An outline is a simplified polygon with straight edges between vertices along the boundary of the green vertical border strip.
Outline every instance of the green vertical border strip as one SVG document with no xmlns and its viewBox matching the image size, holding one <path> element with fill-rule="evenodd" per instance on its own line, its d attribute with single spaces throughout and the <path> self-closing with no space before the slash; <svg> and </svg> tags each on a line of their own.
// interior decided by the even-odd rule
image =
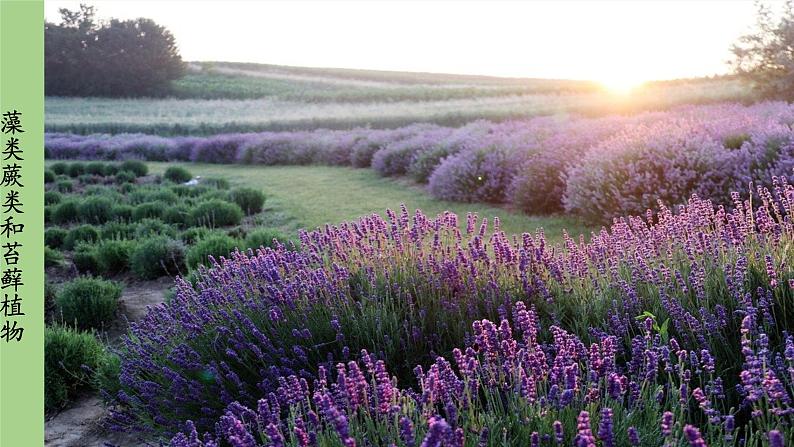
<svg viewBox="0 0 794 447">
<path fill-rule="evenodd" d="M 20 199 L 24 212 L 17 221 L 25 225 L 23 232 L 16 240 L 21 243 L 19 267 L 23 272 L 23 285 L 19 289 L 24 315 L 18 319 L 24 330 L 21 342 L 6 342 L 0 339 L 0 447 L 42 446 L 44 442 L 44 395 L 43 391 L 44 371 L 44 262 L 43 258 L 44 202 L 43 174 L 44 168 L 44 66 L 44 5 L 42 0 L 0 0 L 0 113 L 15 109 L 22 113 L 21 118 L 24 132 L 19 137 L 24 160 L 17 163 L 22 166 Z M 0 134 L 1 150 L 5 148 L 6 135 Z M 6 319 L 0 313 L 0 320 Z"/>
</svg>

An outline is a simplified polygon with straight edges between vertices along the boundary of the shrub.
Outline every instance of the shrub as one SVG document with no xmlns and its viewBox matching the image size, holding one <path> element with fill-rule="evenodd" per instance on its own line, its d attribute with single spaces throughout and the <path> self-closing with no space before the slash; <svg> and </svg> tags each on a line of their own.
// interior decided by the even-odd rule
<svg viewBox="0 0 794 447">
<path fill-rule="evenodd" d="M 44 331 L 45 378 L 44 382 L 45 410 L 49 412 L 55 411 L 65 406 L 78 391 L 84 388 L 91 388 L 93 384 L 91 374 L 100 364 L 103 354 L 103 346 L 94 335 L 59 326 L 51 327 L 47 326 Z"/>
<path fill-rule="evenodd" d="M 100 230 L 100 235 L 101 239 L 132 239 L 134 236 L 137 228 L 137 224 L 118 221 L 114 222 L 110 222 L 102 226 Z"/>
<path fill-rule="evenodd" d="M 102 224 L 112 219 L 113 215 L 113 202 L 109 198 L 98 196 L 94 196 L 83 199 L 78 206 L 78 215 L 81 221 L 96 224 Z"/>
<path fill-rule="evenodd" d="M 56 182 L 56 190 L 63 193 L 68 193 L 73 191 L 74 187 L 74 182 L 70 180 L 60 180 Z"/>
<path fill-rule="evenodd" d="M 68 164 L 61 162 L 56 162 L 58 163 L 53 163 L 50 167 L 50 168 L 54 174 L 59 175 L 63 175 L 67 173 L 68 169 Z"/>
<path fill-rule="evenodd" d="M 133 206 L 124 204 L 117 204 L 112 206 L 111 211 L 112 218 L 118 221 L 128 222 L 132 220 L 135 209 Z"/>
<path fill-rule="evenodd" d="M 64 240 L 63 248 L 67 250 L 71 250 L 75 248 L 76 244 L 80 242 L 87 242 L 91 243 L 99 240 L 99 231 L 92 225 L 87 224 L 78 226 L 70 230 Z"/>
<path fill-rule="evenodd" d="M 164 171 L 163 177 L 175 183 L 183 183 L 187 182 L 193 178 L 192 174 L 188 170 L 183 167 L 179 166 L 170 166 Z"/>
<path fill-rule="evenodd" d="M 251 188 L 235 188 L 229 192 L 229 200 L 235 203 L 248 215 L 256 214 L 262 211 L 262 208 L 265 201 L 265 195 L 261 191 Z"/>
<path fill-rule="evenodd" d="M 189 223 L 190 219 L 189 210 L 186 206 L 180 205 L 175 205 L 167 208 L 164 212 L 162 216 L 162 220 L 167 223 L 181 227 L 185 226 Z"/>
<path fill-rule="evenodd" d="M 58 204 L 62 200 L 63 196 L 62 194 L 56 191 L 45 191 L 44 196 L 45 205 L 54 205 Z"/>
<path fill-rule="evenodd" d="M 580 163 L 568 169 L 564 203 L 567 211 L 576 214 L 590 222 L 605 223 L 618 216 L 643 214 L 648 209 L 656 208 L 660 201 L 667 206 L 676 206 L 684 203 L 694 192 L 704 198 L 717 198 L 721 195 L 726 199 L 731 188 L 732 166 L 744 153 L 735 151 L 725 151 L 721 142 L 704 133 L 691 121 L 661 123 L 649 128 L 639 128 L 640 132 L 624 133 L 606 141 L 594 148 L 584 156 Z"/>
<path fill-rule="evenodd" d="M 168 205 L 162 202 L 146 202 L 138 205 L 133 209 L 132 219 L 135 221 L 140 221 L 149 218 L 160 218 L 165 209 L 167 209 Z"/>
<path fill-rule="evenodd" d="M 229 189 L 230 185 L 229 181 L 224 178 L 217 178 L 210 177 L 202 179 L 201 184 L 208 187 L 217 189 L 222 190 Z"/>
<path fill-rule="evenodd" d="M 190 213 L 190 218 L 192 223 L 197 226 L 218 227 L 236 225 L 241 222 L 243 215 L 241 208 L 236 204 L 216 199 L 200 203 L 193 208 Z"/>
<path fill-rule="evenodd" d="M 228 258 L 230 254 L 240 245 L 239 241 L 226 235 L 217 234 L 205 237 L 199 240 L 188 250 L 186 261 L 188 267 L 194 269 L 201 265 L 211 267 L 210 255 L 217 261 L 220 262 L 221 257 Z"/>
<path fill-rule="evenodd" d="M 679 214 L 665 210 L 658 220 L 623 219 L 586 242 L 568 241 L 565 248 L 547 244 L 542 232 L 511 238 L 469 216 L 461 232 L 457 216 L 447 212 L 434 218 L 402 210 L 301 234 L 301 253 L 281 248 L 235 254 L 223 266 L 198 274 L 196 287 L 178 278 L 176 296 L 142 320 L 125 340 L 121 365 L 126 416 L 150 429 L 166 432 L 183 429 L 187 418 L 200 430 L 214 431 L 218 418 L 241 410 L 237 404 L 255 407 L 261 395 L 281 402 L 273 417 L 286 426 L 285 388 L 305 390 L 298 379 L 321 376 L 332 391 L 337 362 L 361 360 L 368 366 L 380 361 L 380 397 L 393 381 L 409 385 L 418 374 L 418 383 L 403 395 L 387 394 L 427 415 L 446 410 L 464 419 L 477 404 L 506 415 L 505 423 L 527 436 L 533 428 L 515 424 L 515 415 L 534 408 L 528 421 L 546 414 L 574 426 L 575 413 L 584 406 L 619 405 L 655 429 L 659 420 L 633 412 L 679 408 L 681 384 L 670 377 L 686 378 L 689 389 L 721 379 L 720 408 L 737 408 L 746 398 L 739 373 L 748 366 L 744 357 L 773 359 L 792 343 L 782 331 L 794 321 L 790 300 L 794 267 L 785 262 L 794 233 L 789 216 L 794 212 L 794 201 L 780 202 L 794 192 L 781 181 L 778 193 L 761 193 L 766 199 L 727 213 L 696 197 Z M 380 405 L 362 405 L 363 411 L 379 412 L 378 420 L 391 419 L 391 399 L 386 406 L 381 398 Z M 680 411 L 678 415 L 707 423 L 699 405 L 696 414 Z M 527 398 L 525 384 L 539 383 L 535 402 Z M 193 380 L 197 371 L 211 371 L 212 380 Z M 740 339 L 762 333 L 772 334 L 757 342 Z M 515 326 L 493 324 L 489 321 L 508 320 L 513 313 Z M 532 303 L 533 309 L 512 307 L 519 300 Z M 455 396 L 454 408 L 445 409 L 442 400 Z M 312 405 L 301 393 L 293 403 Z M 723 439 L 724 431 L 715 427 L 714 439 Z M 763 225 L 744 225 L 750 216 Z M 178 399 L 191 387 L 190 401 Z M 188 354 L 191 362 L 170 361 Z M 284 384 L 291 374 L 298 386 Z M 458 368 L 465 377 L 453 377 L 452 370 Z M 259 408 L 270 408 L 276 401 L 266 401 Z M 377 355 L 360 355 L 362 348 Z"/>
<path fill-rule="evenodd" d="M 64 260 L 62 253 L 55 249 L 45 246 L 44 249 L 44 263 L 45 267 L 59 266 L 63 264 Z"/>
<path fill-rule="evenodd" d="M 273 229 L 258 229 L 248 233 L 245 238 L 244 244 L 245 248 L 257 249 L 263 247 L 271 248 L 275 247 L 275 241 L 285 246 L 289 241 L 289 240 L 284 234 L 277 230 Z"/>
<path fill-rule="evenodd" d="M 157 236 L 137 242 L 137 246 L 133 250 L 130 256 L 130 263 L 131 269 L 136 275 L 142 279 L 155 279 L 164 275 L 175 275 L 180 273 L 184 269 L 185 248 L 182 243 L 164 236 Z"/>
<path fill-rule="evenodd" d="M 191 161 L 197 162 L 214 163 L 231 163 L 235 161 L 240 146 L 246 142 L 246 137 L 235 135 L 218 135 L 211 138 L 204 139 L 194 146 L 190 157 Z"/>
<path fill-rule="evenodd" d="M 140 221 L 137 225 L 135 232 L 135 239 L 144 239 L 153 236 L 163 235 L 164 236 L 174 237 L 176 233 L 174 228 L 158 219 L 152 219 L 148 218 Z"/>
<path fill-rule="evenodd" d="M 436 168 L 429 180 L 429 189 L 432 195 L 441 199 L 468 202 L 478 201 L 499 203 L 504 201 L 506 191 L 516 173 L 518 162 L 506 150 L 499 148 L 480 150 L 473 150 L 462 152 L 447 158 Z"/>
<path fill-rule="evenodd" d="M 47 168 L 44 172 L 44 180 L 45 184 L 47 183 L 51 183 L 55 182 L 56 178 L 56 174 L 51 170 Z"/>
<path fill-rule="evenodd" d="M 157 190 L 151 191 L 146 194 L 146 201 L 162 202 L 168 204 L 173 204 L 178 202 L 179 198 L 172 190 L 159 188 Z"/>
<path fill-rule="evenodd" d="M 137 177 L 134 172 L 123 170 L 115 174 L 115 183 L 120 185 L 134 183 Z"/>
<path fill-rule="evenodd" d="M 200 239 L 210 234 L 216 233 L 215 231 L 210 229 L 206 227 L 191 227 L 181 232 L 179 237 L 185 244 L 192 245 Z"/>
<path fill-rule="evenodd" d="M 147 165 L 143 162 L 138 160 L 126 160 L 120 164 L 119 169 L 120 171 L 124 171 L 131 172 L 137 177 L 142 177 L 148 175 L 148 169 Z"/>
<path fill-rule="evenodd" d="M 106 172 L 106 163 L 98 162 L 94 162 L 86 163 L 85 170 L 86 173 L 98 176 L 103 176 L 107 175 Z"/>
<path fill-rule="evenodd" d="M 122 289 L 121 285 L 114 282 L 91 277 L 80 277 L 63 284 L 56 296 L 56 306 L 65 324 L 70 325 L 74 324 L 81 329 L 102 328 L 112 321 L 118 308 L 118 301 L 121 295 Z"/>
<path fill-rule="evenodd" d="M 94 254 L 99 272 L 104 275 L 109 275 L 121 273 L 129 269 L 129 259 L 135 243 L 134 241 L 119 239 L 111 239 L 109 240 L 103 240 L 94 245 Z"/>
<path fill-rule="evenodd" d="M 78 208 L 77 201 L 71 199 L 60 202 L 53 210 L 51 218 L 54 223 L 59 224 L 66 224 L 78 221 Z"/>
<path fill-rule="evenodd" d="M 44 233 L 44 242 L 46 246 L 55 249 L 61 248 L 68 234 L 67 230 L 60 228 L 47 228 Z"/>
<path fill-rule="evenodd" d="M 45 224 L 49 223 L 51 222 L 52 208 L 51 206 L 45 206 L 44 211 L 44 220 Z"/>
<path fill-rule="evenodd" d="M 109 163 L 105 164 L 104 165 L 104 169 L 102 174 L 107 177 L 114 176 L 119 172 L 119 166 L 115 164 Z"/>
<path fill-rule="evenodd" d="M 94 245 L 85 243 L 79 243 L 75 248 L 73 255 L 72 260 L 78 272 L 82 273 L 95 274 L 99 274 L 99 264 L 96 251 Z"/>
<path fill-rule="evenodd" d="M 96 388 L 102 391 L 102 395 L 105 400 L 109 401 L 111 396 L 116 396 L 121 389 L 120 376 L 120 357 L 115 353 L 110 351 L 106 351 L 94 373 L 94 383 Z"/>
<path fill-rule="evenodd" d="M 85 169 L 85 164 L 78 162 L 74 162 L 69 165 L 67 171 L 68 176 L 74 178 L 78 177 L 82 175 L 86 172 Z"/>
</svg>

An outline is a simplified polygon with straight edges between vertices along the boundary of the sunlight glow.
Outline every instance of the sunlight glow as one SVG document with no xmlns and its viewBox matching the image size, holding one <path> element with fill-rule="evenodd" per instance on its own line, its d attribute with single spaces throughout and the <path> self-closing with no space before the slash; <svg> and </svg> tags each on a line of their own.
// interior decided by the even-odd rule
<svg viewBox="0 0 794 447">
<path fill-rule="evenodd" d="M 616 74 L 615 76 L 611 76 L 600 79 L 598 81 L 608 92 L 619 95 L 630 95 L 634 90 L 643 85 L 647 81 L 638 77 Z"/>
</svg>

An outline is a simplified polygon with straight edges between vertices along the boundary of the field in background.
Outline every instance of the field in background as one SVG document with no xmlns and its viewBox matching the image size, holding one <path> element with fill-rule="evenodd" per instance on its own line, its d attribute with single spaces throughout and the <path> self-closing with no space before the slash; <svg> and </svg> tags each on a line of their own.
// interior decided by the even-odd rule
<svg viewBox="0 0 794 447">
<path fill-rule="evenodd" d="M 421 121 L 457 126 L 476 119 L 500 120 L 533 116 L 570 113 L 597 114 L 666 108 L 674 105 L 748 99 L 747 89 L 741 82 L 731 78 L 704 79 L 651 83 L 626 96 L 610 93 L 591 82 L 417 73 L 290 67 L 254 64 L 205 63 L 192 65 L 187 76 L 175 83 L 175 98 L 116 99 L 51 97 L 46 99 L 46 130 L 81 133 L 105 132 L 110 133 L 137 132 L 168 135 L 303 129 L 319 128 L 348 128 L 358 126 L 393 127 Z"/>
<path fill-rule="evenodd" d="M 531 216 L 479 203 L 460 203 L 436 200 L 422 189 L 408 183 L 378 176 L 373 170 L 318 166 L 282 166 L 274 167 L 180 163 L 148 163 L 152 174 L 161 174 L 167 166 L 182 165 L 195 175 L 228 179 L 234 186 L 247 186 L 262 190 L 267 196 L 263 218 L 268 226 L 276 227 L 293 236 L 301 228 L 311 229 L 352 220 L 374 213 L 383 214 L 387 208 L 397 210 L 404 202 L 411 212 L 418 208 L 430 216 L 446 211 L 456 212 L 462 219 L 468 212 L 475 212 L 491 221 L 494 216 L 500 217 L 502 229 L 509 234 L 533 232 L 541 226 L 550 242 L 561 242 L 564 228 L 572 235 L 589 234 L 592 228 L 584 226 L 574 218 L 559 216 Z"/>
</svg>

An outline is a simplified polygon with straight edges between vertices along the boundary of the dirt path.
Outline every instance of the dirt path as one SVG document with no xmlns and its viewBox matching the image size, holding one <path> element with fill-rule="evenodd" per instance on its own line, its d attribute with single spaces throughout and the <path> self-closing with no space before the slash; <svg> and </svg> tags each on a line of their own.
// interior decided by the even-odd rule
<svg viewBox="0 0 794 447">
<path fill-rule="evenodd" d="M 132 435 L 111 432 L 102 428 L 102 421 L 107 413 L 99 397 L 94 394 L 87 394 L 78 398 L 68 407 L 50 419 L 45 421 L 45 447 L 105 447 L 109 445 L 121 447 L 142 447 L 148 445 Z M 148 306 L 152 306 L 164 302 L 166 290 L 173 285 L 173 278 L 165 277 L 152 281 L 136 281 L 126 284 L 121 298 L 120 311 L 122 317 L 118 319 L 116 324 L 107 331 L 107 339 L 112 345 L 126 332 L 127 326 L 126 321 L 136 321 L 145 315 Z"/>
</svg>

